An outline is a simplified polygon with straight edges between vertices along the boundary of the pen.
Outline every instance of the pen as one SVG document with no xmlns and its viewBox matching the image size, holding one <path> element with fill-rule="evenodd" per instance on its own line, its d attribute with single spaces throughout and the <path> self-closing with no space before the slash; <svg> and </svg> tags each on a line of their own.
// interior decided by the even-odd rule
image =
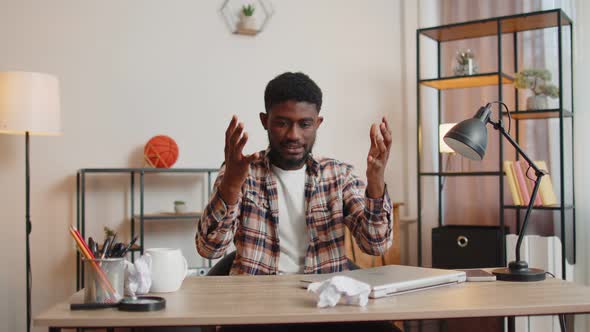
<svg viewBox="0 0 590 332">
<path fill-rule="evenodd" d="M 115 234 L 111 237 L 110 244 L 105 256 L 108 257 L 112 257 L 112 251 L 116 243 L 116 241 L 117 233 L 113 233 Z"/>
<path fill-rule="evenodd" d="M 120 257 L 124 257 L 126 253 L 130 250 L 134 243 L 137 241 L 138 237 L 136 235 L 134 238 L 128 245 L 121 253 L 119 256 Z"/>
<path fill-rule="evenodd" d="M 102 250 L 101 259 L 103 259 L 108 256 L 106 255 L 108 250 L 111 243 L 111 237 L 107 237 L 104 242 Z"/>
<path fill-rule="evenodd" d="M 96 251 L 94 249 L 94 245 L 95 243 L 93 238 L 91 237 L 89 237 L 87 243 L 90 250 L 95 257 L 97 256 L 96 253 Z"/>
<path fill-rule="evenodd" d="M 115 243 L 117 244 L 113 245 L 109 254 L 109 257 L 120 257 L 120 253 L 124 250 L 125 246 L 123 243 Z"/>
<path fill-rule="evenodd" d="M 92 237 L 89 237 L 89 247 L 95 257 L 99 257 L 98 244 Z"/>
</svg>

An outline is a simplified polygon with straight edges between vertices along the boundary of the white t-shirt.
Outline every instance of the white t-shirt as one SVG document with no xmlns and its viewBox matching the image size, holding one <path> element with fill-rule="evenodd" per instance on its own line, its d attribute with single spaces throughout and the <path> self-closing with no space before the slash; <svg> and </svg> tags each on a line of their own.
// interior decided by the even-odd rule
<svg viewBox="0 0 590 332">
<path fill-rule="evenodd" d="M 272 166 L 273 173 L 276 177 L 278 197 L 279 223 L 279 237 L 280 245 L 279 266 L 278 268 L 280 273 L 303 273 L 304 262 L 309 242 L 305 217 L 305 190 L 306 168 L 305 166 L 297 170 L 285 170 Z"/>
</svg>

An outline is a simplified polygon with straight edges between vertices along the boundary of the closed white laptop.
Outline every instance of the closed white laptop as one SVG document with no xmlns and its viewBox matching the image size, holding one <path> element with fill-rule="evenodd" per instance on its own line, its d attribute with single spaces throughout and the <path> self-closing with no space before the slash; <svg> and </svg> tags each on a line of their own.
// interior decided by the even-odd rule
<svg viewBox="0 0 590 332">
<path fill-rule="evenodd" d="M 388 265 L 374 268 L 361 269 L 328 274 L 308 275 L 302 276 L 302 280 L 303 286 L 313 282 L 326 280 L 334 276 L 339 275 L 347 276 L 366 283 L 370 285 L 372 290 L 368 297 L 373 298 L 377 298 L 443 286 L 457 284 L 466 281 L 466 273 L 461 271 L 427 268 L 399 265 Z"/>
</svg>

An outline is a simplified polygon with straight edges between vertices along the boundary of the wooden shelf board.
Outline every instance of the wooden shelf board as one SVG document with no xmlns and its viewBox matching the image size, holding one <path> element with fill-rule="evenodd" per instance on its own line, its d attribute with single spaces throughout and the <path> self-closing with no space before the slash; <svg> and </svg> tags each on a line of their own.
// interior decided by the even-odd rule
<svg viewBox="0 0 590 332">
<path fill-rule="evenodd" d="M 522 14 L 482 20 L 451 24 L 443 26 L 423 29 L 420 30 L 420 33 L 434 40 L 441 42 L 498 35 L 498 21 L 501 22 L 502 29 L 502 33 L 509 33 L 555 27 L 558 25 L 558 15 L 561 10 L 550 10 L 541 12 Z M 562 16 L 561 21 L 561 25 L 569 25 L 572 21 L 561 11 Z"/>
<path fill-rule="evenodd" d="M 487 73 L 485 74 L 480 74 L 468 76 L 459 76 L 436 79 L 420 80 L 420 84 L 430 87 L 441 90 L 454 89 L 458 89 L 475 87 L 493 85 L 499 85 L 498 73 Z M 502 84 L 513 84 L 513 78 L 505 74 L 502 74 Z"/>
<path fill-rule="evenodd" d="M 234 34 L 238 34 L 243 35 L 253 36 L 257 35 L 260 31 L 261 30 L 251 29 L 247 29 L 239 28 L 234 31 Z"/>
<path fill-rule="evenodd" d="M 200 218 L 202 213 L 194 211 L 192 212 L 180 213 L 170 212 L 148 213 L 143 215 L 144 220 L 158 220 L 163 219 L 161 220 L 172 219 L 191 219 Z M 140 215 L 135 215 L 134 218 L 139 221 Z"/>
<path fill-rule="evenodd" d="M 534 206 L 533 209 L 536 210 L 562 210 L 561 206 Z M 511 209 L 526 210 L 528 206 L 516 205 L 504 205 L 505 210 L 506 209 Z M 563 208 L 566 210 L 573 209 L 573 205 L 567 205 Z"/>
<path fill-rule="evenodd" d="M 560 118 L 560 109 L 547 109 L 545 110 L 531 110 L 515 111 L 511 111 L 510 115 L 514 119 L 520 120 L 525 119 L 539 119 Z M 563 110 L 563 115 L 565 118 L 569 118 L 573 117 L 573 113 L 567 110 Z M 507 116 L 507 112 L 503 112 L 503 116 Z"/>
</svg>

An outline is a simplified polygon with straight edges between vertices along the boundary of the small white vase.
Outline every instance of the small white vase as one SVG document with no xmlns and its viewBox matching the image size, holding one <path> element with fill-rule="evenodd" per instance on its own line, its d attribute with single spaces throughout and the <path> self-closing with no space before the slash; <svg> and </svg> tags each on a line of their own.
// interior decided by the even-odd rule
<svg viewBox="0 0 590 332">
<path fill-rule="evenodd" d="M 240 29 L 249 30 L 255 30 L 257 29 L 256 20 L 254 16 L 247 16 L 243 14 L 240 16 L 239 27 Z"/>
<path fill-rule="evenodd" d="M 548 107 L 548 97 L 544 95 L 535 95 L 527 98 L 526 105 L 527 110 L 538 110 L 547 109 Z"/>
</svg>

